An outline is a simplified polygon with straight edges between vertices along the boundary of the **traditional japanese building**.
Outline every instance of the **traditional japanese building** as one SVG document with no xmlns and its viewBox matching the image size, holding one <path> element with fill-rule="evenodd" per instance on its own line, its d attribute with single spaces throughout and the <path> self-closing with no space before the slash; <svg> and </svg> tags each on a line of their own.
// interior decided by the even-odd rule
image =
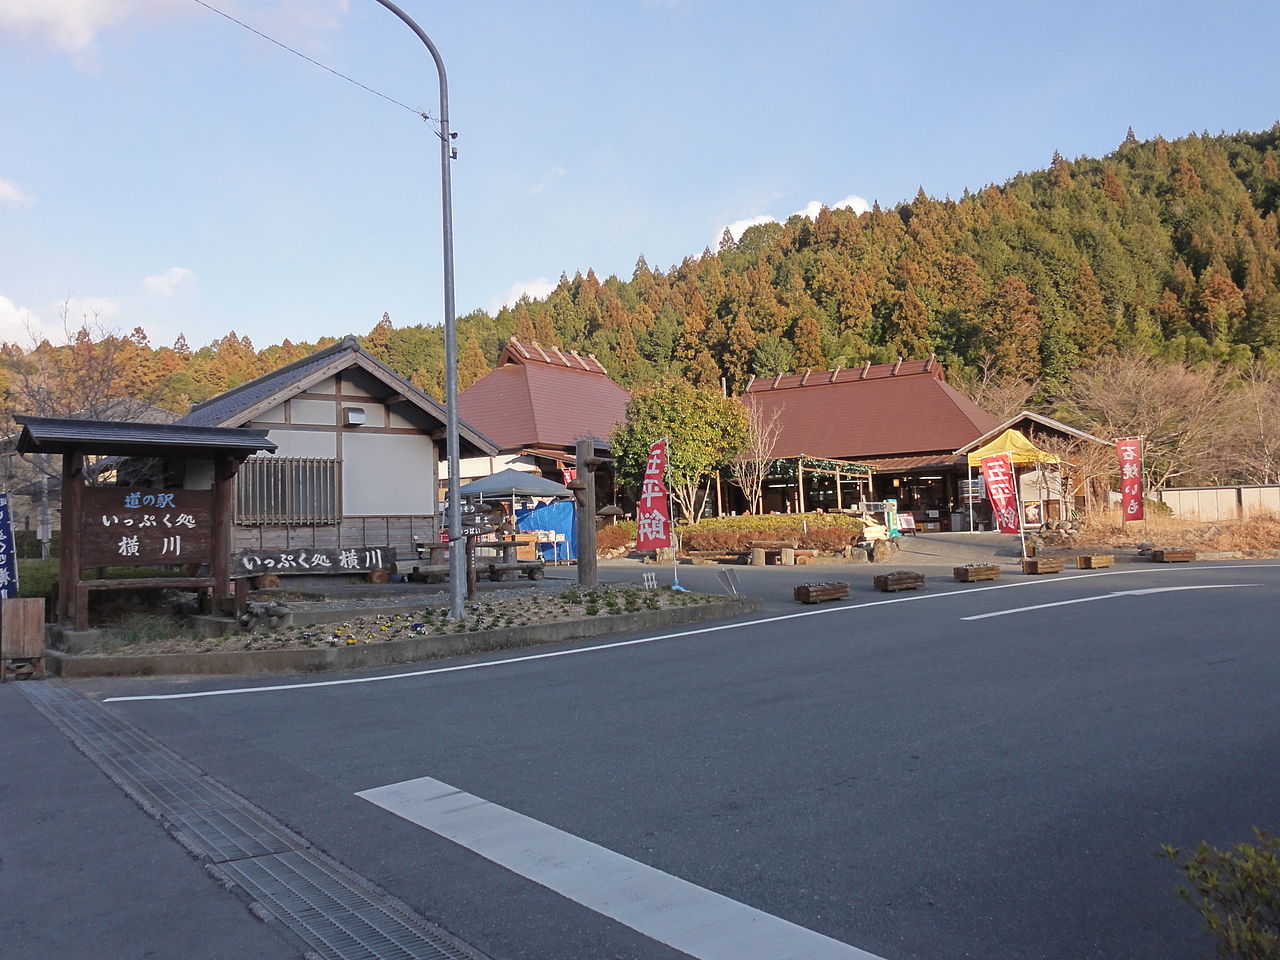
<svg viewBox="0 0 1280 960">
<path fill-rule="evenodd" d="M 499 447 L 494 456 L 464 460 L 461 466 L 463 483 L 508 468 L 534 473 L 561 483 L 573 475 L 575 441 L 593 437 L 598 455 L 607 456 L 611 431 L 624 420 L 630 394 L 613 380 L 594 356 L 512 339 L 505 346 L 494 369 L 459 394 L 459 414 Z M 598 503 L 611 503 L 611 491 L 605 486 L 598 490 Z M 598 474 L 607 483 L 610 472 Z"/>
<path fill-rule="evenodd" d="M 768 419 L 777 416 L 780 431 L 773 454 L 782 468 L 766 484 L 765 510 L 841 509 L 863 497 L 875 501 L 896 498 L 900 509 L 913 512 L 924 529 L 951 529 L 952 514 L 960 511 L 962 481 L 967 479 L 967 464 L 955 451 L 996 427 L 995 419 L 946 382 L 943 364 L 934 358 L 752 379 L 741 399 Z M 841 469 L 841 461 L 872 468 L 870 488 L 858 476 L 866 470 Z"/>
</svg>

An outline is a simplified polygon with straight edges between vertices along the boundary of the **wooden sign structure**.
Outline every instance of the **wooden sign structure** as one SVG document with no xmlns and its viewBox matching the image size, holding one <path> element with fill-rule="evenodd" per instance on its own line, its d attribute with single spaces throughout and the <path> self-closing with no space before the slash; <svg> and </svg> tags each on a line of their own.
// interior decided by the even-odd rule
<svg viewBox="0 0 1280 960">
<path fill-rule="evenodd" d="M 62 455 L 62 544 L 55 620 L 64 627 L 87 630 L 89 590 L 153 587 L 192 588 L 209 593 L 212 611 L 227 612 L 236 605 L 231 586 L 230 567 L 235 477 L 240 463 L 256 453 L 276 451 L 263 430 L 17 416 L 22 431 L 17 444 L 18 452 Z M 185 477 L 189 461 L 213 462 L 212 488 L 88 486 L 85 457 L 147 458 L 164 464 L 157 477 Z M 86 568 L 145 565 L 182 565 L 191 576 L 114 579 L 84 579 Z"/>
<path fill-rule="evenodd" d="M 387 546 L 356 548 L 328 548 L 260 549 L 241 551 L 233 560 L 231 574 L 232 578 L 253 577 L 267 575 L 294 574 L 369 573 L 380 570 L 391 570 L 395 553 Z"/>
</svg>

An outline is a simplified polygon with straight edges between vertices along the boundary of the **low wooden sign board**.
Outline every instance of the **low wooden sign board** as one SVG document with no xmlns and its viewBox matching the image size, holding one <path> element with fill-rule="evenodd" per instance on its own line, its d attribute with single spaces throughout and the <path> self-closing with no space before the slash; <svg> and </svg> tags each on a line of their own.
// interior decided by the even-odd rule
<svg viewBox="0 0 1280 960">
<path fill-rule="evenodd" d="M 155 489 L 115 486 L 111 487 L 87 487 L 83 492 L 81 516 L 81 558 L 83 567 L 208 563 L 212 561 L 213 494 L 211 490 Z"/>
<path fill-rule="evenodd" d="M 268 574 L 330 574 L 367 573 L 379 570 L 389 570 L 394 562 L 395 553 L 387 546 L 343 548 L 303 548 L 246 550 L 235 555 L 231 565 L 232 578 L 260 576 Z"/>
</svg>

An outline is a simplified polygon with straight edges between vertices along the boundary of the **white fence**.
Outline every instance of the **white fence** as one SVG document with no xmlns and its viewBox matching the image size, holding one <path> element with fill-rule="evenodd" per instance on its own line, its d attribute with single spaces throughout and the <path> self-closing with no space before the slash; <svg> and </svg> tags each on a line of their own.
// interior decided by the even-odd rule
<svg viewBox="0 0 1280 960">
<path fill-rule="evenodd" d="M 1207 521 L 1232 520 L 1260 513 L 1270 512 L 1280 515 L 1280 485 L 1240 485 L 1242 486 L 1169 488 L 1160 492 L 1160 499 L 1169 506 L 1177 518 Z"/>
</svg>

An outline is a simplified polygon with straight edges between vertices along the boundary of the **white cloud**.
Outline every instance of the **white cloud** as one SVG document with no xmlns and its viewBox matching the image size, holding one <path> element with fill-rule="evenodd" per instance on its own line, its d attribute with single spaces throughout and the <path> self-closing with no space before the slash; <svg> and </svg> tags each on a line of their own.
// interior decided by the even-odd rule
<svg viewBox="0 0 1280 960">
<path fill-rule="evenodd" d="M 27 308 L 17 304 L 9 298 L 0 294 L 0 341 L 14 343 L 25 348 L 31 348 L 45 338 L 56 343 L 64 340 L 64 333 L 60 322 L 43 319 Z"/>
<path fill-rule="evenodd" d="M 0 179 L 0 202 L 12 204 L 18 206 L 30 206 L 35 203 L 35 198 L 21 189 L 18 185 L 11 181 Z"/>
<path fill-rule="evenodd" d="M 552 182 L 566 174 L 566 169 L 562 166 L 557 164 L 548 169 L 543 175 L 539 182 L 529 189 L 529 195 L 534 195 L 542 193 L 550 186 Z"/>
<path fill-rule="evenodd" d="M 726 225 L 735 241 L 739 240 L 744 232 L 751 226 L 767 223 L 776 222 L 776 218 L 768 215 L 758 215 L 753 217 L 742 219 Z M 711 249 L 717 249 L 725 228 L 722 227 L 717 233 Z"/>
<path fill-rule="evenodd" d="M 173 294 L 178 286 L 193 280 L 196 276 L 190 269 L 182 267 L 171 267 L 163 273 L 145 277 L 143 281 L 144 285 L 151 290 L 165 296 L 169 296 Z"/>
<path fill-rule="evenodd" d="M 202 10 L 187 0 L 0 0 L 0 31 L 9 31 L 36 38 L 55 48 L 75 54 L 87 53 L 102 33 L 127 22 L 152 21 L 175 14 L 220 19 L 209 10 Z M 214 5 L 226 13 L 241 16 L 255 28 L 297 46 L 313 45 L 317 33 L 335 28 L 347 9 L 349 0 L 278 0 L 269 7 L 243 0 L 221 0 Z"/>
<path fill-rule="evenodd" d="M 743 233 L 751 226 L 779 221 L 776 217 L 769 215 L 758 215 L 753 217 L 741 219 L 727 225 L 735 241 L 740 240 Z M 870 206 L 865 199 L 857 195 L 850 195 L 836 203 L 829 205 L 830 209 L 847 208 L 860 215 L 869 211 Z M 816 219 L 823 205 L 821 201 L 813 200 L 792 214 L 805 217 L 811 220 Z M 724 228 L 723 226 L 717 233 L 712 248 L 717 250 Z"/>
<path fill-rule="evenodd" d="M 100 33 L 127 20 L 139 17 L 147 17 L 185 7 L 181 0 L 0 0 L 0 30 L 10 30 L 39 38 L 56 48 L 71 52 L 81 52 L 89 48 Z"/>
<path fill-rule="evenodd" d="M 504 296 L 491 301 L 489 308 L 489 313 L 495 313 L 503 307 L 514 306 L 521 297 L 526 295 L 532 299 L 544 298 L 556 289 L 557 283 L 551 281 L 546 278 L 539 278 L 534 280 L 514 282 Z"/>
<path fill-rule="evenodd" d="M 839 209 L 844 208 L 852 210 L 855 214 L 860 215 L 871 211 L 871 205 L 862 197 L 857 195 L 850 195 L 832 205 L 832 209 Z"/>
<path fill-rule="evenodd" d="M 51 305 L 51 310 L 59 319 L 59 325 L 65 311 L 66 325 L 69 330 L 74 331 L 85 325 L 89 325 L 91 329 L 121 314 L 122 304 L 119 299 L 107 297 L 93 297 L 81 298 L 69 297 Z"/>
</svg>

